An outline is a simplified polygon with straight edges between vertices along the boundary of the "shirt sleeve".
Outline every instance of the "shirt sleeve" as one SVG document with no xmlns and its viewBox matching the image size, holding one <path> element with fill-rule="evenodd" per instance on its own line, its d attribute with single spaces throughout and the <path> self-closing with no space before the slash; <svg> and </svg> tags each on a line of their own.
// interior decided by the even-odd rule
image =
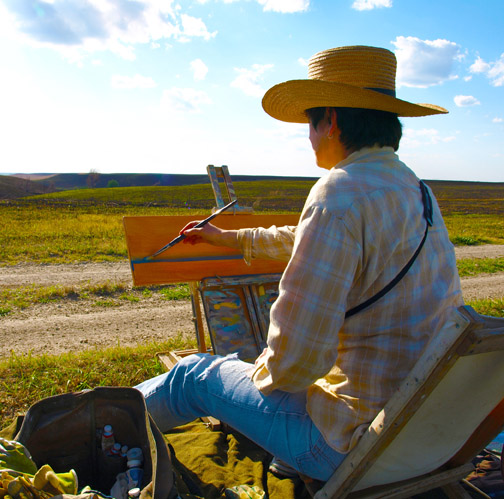
<svg viewBox="0 0 504 499">
<path fill-rule="evenodd" d="M 238 233 L 238 240 L 245 261 L 249 266 L 252 259 L 256 258 L 289 261 L 294 243 L 296 231 L 296 226 L 284 226 L 280 227 L 272 226 L 268 228 L 239 229 Z"/>
<path fill-rule="evenodd" d="M 318 206 L 312 206 L 304 212 L 299 224 L 291 258 L 281 280 L 279 296 L 271 309 L 267 352 L 259 361 L 253 375 L 253 380 L 258 389 L 266 395 L 277 389 L 291 392 L 302 391 L 332 370 L 338 354 L 338 333 L 343 324 L 347 305 L 347 297 L 356 275 L 360 273 L 362 249 L 358 239 L 349 230 L 342 219 Z"/>
</svg>

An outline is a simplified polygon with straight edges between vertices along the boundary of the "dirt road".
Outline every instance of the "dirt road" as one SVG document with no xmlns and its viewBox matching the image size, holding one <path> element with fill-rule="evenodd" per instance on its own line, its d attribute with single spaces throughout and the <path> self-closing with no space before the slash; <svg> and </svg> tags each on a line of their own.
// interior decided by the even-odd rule
<svg viewBox="0 0 504 499">
<path fill-rule="evenodd" d="M 12 352 L 23 354 L 59 353 L 92 348 L 103 348 L 119 344 L 126 346 L 164 340 L 168 337 L 180 334 L 193 336 L 194 330 L 190 301 L 169 302 L 154 295 L 138 302 L 125 301 L 113 307 L 96 306 L 88 301 L 67 299 L 52 303 L 35 305 L 23 310 L 0 317 L 0 357 L 8 356 Z M 0 289 L 34 285 L 49 286 L 53 285 L 78 286 L 110 282 L 131 286 L 131 273 L 127 262 L 114 263 L 94 263 L 70 265 L 22 265 L 0 268 Z M 500 298 L 504 296 L 504 273 L 465 278 L 461 280 L 465 301 L 487 297 Z M 457 258 L 504 257 L 504 246 L 489 245 L 473 247 L 456 248 Z"/>
</svg>

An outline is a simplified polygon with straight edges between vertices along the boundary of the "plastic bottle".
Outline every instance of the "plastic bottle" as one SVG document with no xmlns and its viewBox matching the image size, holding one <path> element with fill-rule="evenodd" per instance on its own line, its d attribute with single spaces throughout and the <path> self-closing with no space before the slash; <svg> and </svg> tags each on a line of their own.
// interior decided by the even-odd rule
<svg viewBox="0 0 504 499">
<path fill-rule="evenodd" d="M 116 443 L 109 449 L 108 453 L 110 456 L 114 456 L 121 457 L 121 444 L 117 443 Z"/>
<path fill-rule="evenodd" d="M 127 452 L 127 456 L 128 462 L 130 461 L 134 461 L 139 460 L 137 461 L 143 462 L 143 454 L 142 449 L 138 447 L 130 448 Z"/>
<path fill-rule="evenodd" d="M 126 471 L 126 475 L 128 482 L 128 490 L 135 488 L 142 488 L 143 470 L 141 466 L 141 462 L 136 460 L 137 461 L 128 461 L 128 470 Z"/>
<path fill-rule="evenodd" d="M 104 453 L 108 454 L 111 449 L 114 445 L 115 443 L 115 439 L 112 426 L 110 425 L 105 425 L 103 429 L 101 440 L 101 444 L 102 450 Z"/>
<path fill-rule="evenodd" d="M 128 447 L 127 445 L 123 445 L 121 448 L 121 456 L 123 457 L 127 457 Z"/>
<path fill-rule="evenodd" d="M 141 488 L 142 486 L 143 471 L 142 467 L 143 461 L 143 454 L 142 449 L 138 447 L 135 447 L 130 449 L 127 453 L 127 469 L 126 475 L 128 480 L 128 489 L 137 488 L 135 487 Z"/>
</svg>

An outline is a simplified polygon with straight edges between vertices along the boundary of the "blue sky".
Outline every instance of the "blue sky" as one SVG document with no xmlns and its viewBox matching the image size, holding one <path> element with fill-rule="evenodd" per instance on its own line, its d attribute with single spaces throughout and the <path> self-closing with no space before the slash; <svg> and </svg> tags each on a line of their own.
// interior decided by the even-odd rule
<svg viewBox="0 0 504 499">
<path fill-rule="evenodd" d="M 504 182 L 504 2 L 500 0 L 159 0 L 0 0 L 0 173 L 70 172 L 193 173 L 205 173 L 206 164 L 228 165 L 232 174 L 321 176 L 322 172 L 315 164 L 306 126 L 276 121 L 261 110 L 261 97 L 268 88 L 284 80 L 306 78 L 308 57 L 321 50 L 344 45 L 374 45 L 394 50 L 398 59 L 397 92 L 401 99 L 438 104 L 450 110 L 448 115 L 402 119 L 403 135 L 399 155 L 421 178 Z"/>
</svg>

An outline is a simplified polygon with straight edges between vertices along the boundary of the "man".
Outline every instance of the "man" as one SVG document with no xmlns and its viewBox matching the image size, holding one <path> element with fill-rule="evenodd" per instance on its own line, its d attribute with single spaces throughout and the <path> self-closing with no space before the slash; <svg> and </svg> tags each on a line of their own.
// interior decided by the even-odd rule
<svg viewBox="0 0 504 499">
<path fill-rule="evenodd" d="M 235 358 L 198 355 L 185 358 L 170 372 L 138 386 L 145 395 L 148 408 L 162 431 L 200 416 L 211 415 L 226 422 L 273 454 L 279 461 L 312 478 L 326 481 L 351 449 L 415 363 L 430 338 L 439 333 L 453 308 L 463 304 L 454 253 L 438 207 L 429 191 L 395 154 L 401 137 L 401 126 L 397 116 L 420 116 L 448 112 L 436 106 L 414 104 L 395 98 L 395 56 L 386 49 L 359 46 L 337 48 L 318 53 L 309 60 L 309 79 L 288 81 L 272 87 L 263 98 L 263 108 L 273 117 L 288 122 L 309 123 L 311 143 L 319 166 L 330 171 L 315 184 L 307 199 L 297 227 L 278 227 L 226 231 L 210 225 L 197 229 L 191 224 L 183 230 L 189 243 L 204 242 L 241 248 L 246 261 L 256 257 L 289 260 L 279 286 L 279 297 L 272 307 L 266 348 L 253 366 Z"/>
</svg>

